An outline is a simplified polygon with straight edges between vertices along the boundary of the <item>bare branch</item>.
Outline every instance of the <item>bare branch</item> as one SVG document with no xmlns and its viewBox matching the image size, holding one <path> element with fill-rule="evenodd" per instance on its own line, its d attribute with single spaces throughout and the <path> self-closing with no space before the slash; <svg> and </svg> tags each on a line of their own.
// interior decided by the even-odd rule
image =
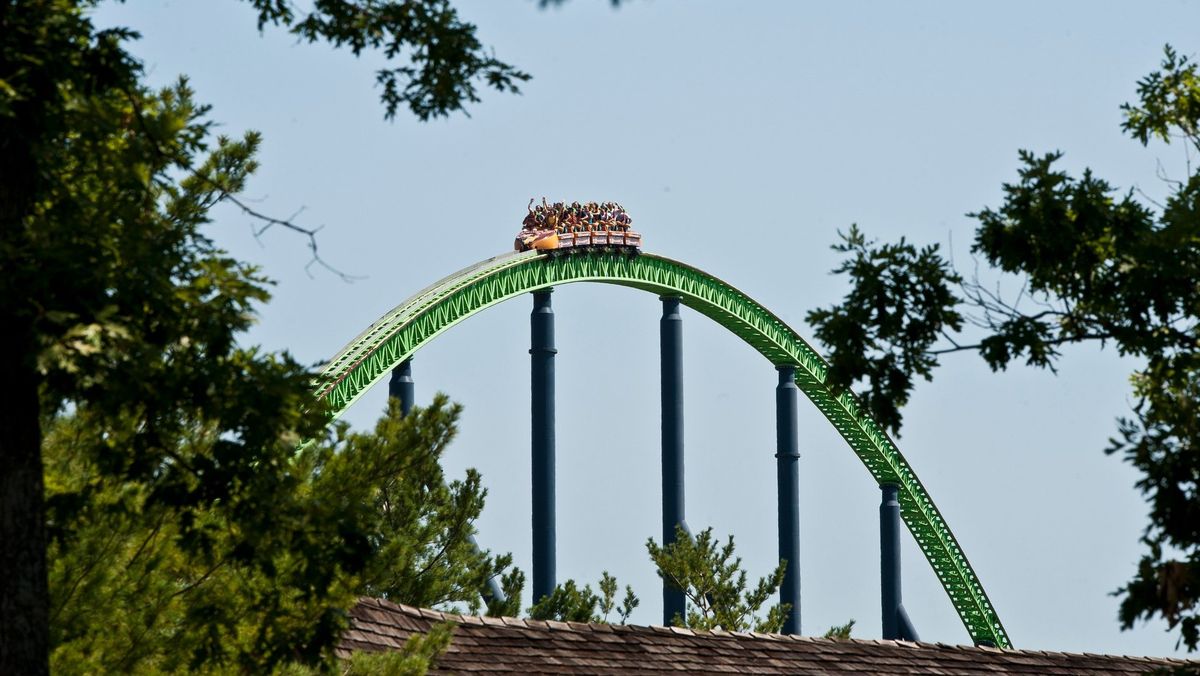
<svg viewBox="0 0 1200 676">
<path fill-rule="evenodd" d="M 1175 179 L 1171 179 L 1167 174 L 1165 168 L 1162 163 L 1161 159 L 1156 158 L 1156 176 L 1165 183 L 1172 186 L 1176 190 L 1180 190 L 1184 186 L 1183 182 Z"/>
<path fill-rule="evenodd" d="M 243 213 L 264 222 L 263 226 L 255 231 L 256 239 L 269 228 L 277 225 L 307 237 L 307 246 L 312 256 L 303 269 L 311 277 L 311 266 L 317 265 L 338 276 L 343 282 L 350 283 L 366 277 L 350 275 L 329 264 L 319 253 L 316 235 L 324 226 L 309 228 L 297 225 L 293 219 L 305 210 L 303 206 L 290 217 L 282 219 L 264 214 L 250 207 L 245 200 L 227 192 L 224 188 L 207 176 L 197 171 L 188 159 L 164 150 L 159 141 L 150 131 L 146 124 L 141 106 L 136 96 L 128 90 L 122 90 L 134 111 L 136 119 L 144 137 L 149 140 L 152 147 L 159 156 L 187 171 L 190 175 L 210 187 L 217 195 L 216 202 L 226 200 L 238 207 Z"/>
<path fill-rule="evenodd" d="M 313 265 L 317 265 L 336 275 L 345 282 L 349 283 L 366 278 L 348 274 L 334 267 L 322 258 L 319 253 L 316 234 L 323 229 L 324 225 L 313 228 L 306 228 L 295 223 L 293 219 L 305 211 L 306 207 L 300 207 L 293 215 L 286 218 L 276 218 L 260 212 L 250 206 L 242 199 L 226 192 L 222 191 L 222 198 L 237 207 L 245 214 L 262 221 L 263 225 L 253 231 L 256 240 L 269 229 L 275 226 L 279 226 L 305 236 L 307 240 L 307 244 L 312 256 L 304 268 L 307 273 L 312 276 L 310 271 Z"/>
<path fill-rule="evenodd" d="M 1156 207 L 1161 210 L 1165 209 L 1164 205 L 1149 195 L 1143 190 L 1139 186 L 1135 185 L 1133 189 L 1140 196 L 1145 200 Z"/>
<path fill-rule="evenodd" d="M 1103 341 L 1113 337 L 1108 334 L 1074 334 L 1067 336 L 1061 336 L 1057 338 L 1044 341 L 1044 345 L 1061 345 L 1071 343 L 1079 343 L 1091 340 L 1099 340 Z M 970 350 L 977 350 L 982 346 L 982 342 L 970 345 L 955 345 L 954 347 L 935 350 L 930 350 L 927 354 L 938 355 Z M 1054 366 L 1050 365 L 1047 367 L 1054 371 Z"/>
</svg>

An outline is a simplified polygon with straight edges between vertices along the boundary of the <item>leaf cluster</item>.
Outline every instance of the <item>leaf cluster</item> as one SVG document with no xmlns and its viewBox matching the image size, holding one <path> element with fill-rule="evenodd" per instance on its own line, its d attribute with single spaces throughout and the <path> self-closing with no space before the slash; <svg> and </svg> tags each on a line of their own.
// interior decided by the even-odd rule
<svg viewBox="0 0 1200 676">
<path fill-rule="evenodd" d="M 390 400 L 388 414 L 380 418 L 372 434 L 346 434 L 335 446 L 337 453 L 327 452 L 313 470 L 329 493 L 323 500 L 339 500 L 340 509 L 361 511 L 365 531 L 370 533 L 371 556 L 360 576 L 360 593 L 429 609 L 457 602 L 474 603 L 490 579 L 501 576 L 511 565 L 511 555 L 492 556 L 474 546 L 474 524 L 483 509 L 487 492 L 477 471 L 468 468 L 465 478 L 447 482 L 441 467 L 441 456 L 455 435 L 461 408 L 439 393 L 428 408 L 414 408 L 407 417 L 402 414 L 398 400 Z M 345 489 L 352 483 L 369 491 Z"/>
<path fill-rule="evenodd" d="M 817 339 L 832 348 L 827 384 L 837 392 L 863 381 L 866 385 L 859 398 L 883 424 L 898 430 L 901 418 L 899 410 L 907 402 L 914 374 L 929 380 L 938 361 L 929 349 L 949 330 L 960 330 L 963 320 L 957 309 L 958 299 L 951 288 L 962 280 L 940 255 L 936 243 L 919 249 L 902 239 L 896 244 L 877 245 L 852 224 L 848 233 L 839 233 L 842 240 L 832 248 L 850 256 L 833 273 L 849 275 L 852 289 L 839 305 L 810 311 L 805 319 L 814 327 Z"/>
<path fill-rule="evenodd" d="M 980 342 L 980 353 L 994 369 L 1002 368 L 1013 359 L 1023 358 L 1030 365 L 1052 368 L 1060 344 L 1095 340 L 1112 341 L 1121 353 L 1142 356 L 1188 347 L 1198 308 L 1191 299 L 1196 276 L 1200 271 L 1200 256 L 1188 255 L 1186 243 L 1196 225 L 1185 221 L 1157 222 L 1154 213 L 1127 194 L 1117 197 L 1109 184 L 1086 171 L 1078 180 L 1055 168 L 1060 152 L 1038 157 L 1023 151 L 1019 183 L 1004 185 L 1005 201 L 999 209 L 985 209 L 974 215 L 980 221 L 973 250 L 998 270 L 1020 275 L 1037 309 L 1029 311 L 995 297 L 969 296 L 984 314 L 984 326 L 993 333 Z"/>
<path fill-rule="evenodd" d="M 1150 521 L 1142 538 L 1146 548 L 1133 578 L 1116 592 L 1123 597 L 1118 615 L 1123 627 L 1130 628 L 1139 620 L 1159 615 L 1180 632 L 1180 642 L 1193 651 L 1200 642 L 1200 436 L 1200 355 L 1189 353 L 1166 359 L 1153 359 L 1147 368 L 1133 375 L 1134 389 L 1139 398 L 1131 416 L 1118 419 L 1118 435 L 1111 439 L 1107 453 L 1118 453 L 1141 473 L 1136 485 L 1148 500 Z"/>
<path fill-rule="evenodd" d="M 333 647 L 346 625 L 346 612 L 358 595 L 371 594 L 422 607 L 473 602 L 486 582 L 506 569 L 510 556 L 493 557 L 475 548 L 470 538 L 485 495 L 473 473 L 466 480 L 447 483 L 437 460 L 454 435 L 459 410 L 440 395 L 431 406 L 403 416 L 395 402 L 371 433 L 350 433 L 341 425 L 333 437 L 309 444 L 284 464 L 278 487 L 264 494 L 256 484 L 241 479 L 229 498 L 197 507 L 183 507 L 153 499 L 158 486 L 153 480 L 116 480 L 102 472 L 94 438 L 113 435 L 84 409 L 48 422 L 46 487 L 54 506 L 70 500 L 73 509 L 52 512 L 55 536 L 49 549 L 52 608 L 52 663 L 58 671 L 104 673 L 199 671 L 269 671 L 289 664 L 330 665 Z M 217 438 L 196 429 L 176 442 L 206 457 Z M 252 508 L 270 517 L 270 528 L 250 531 L 241 512 Z M 425 654 L 413 647 L 410 658 Z"/>
<path fill-rule="evenodd" d="M 339 47 L 348 47 L 356 57 L 369 50 L 379 52 L 390 65 L 377 71 L 376 82 L 382 89 L 381 99 L 385 107 L 385 118 L 393 118 L 400 107 L 405 105 L 421 121 L 446 116 L 480 100 L 476 81 L 501 92 L 519 93 L 519 83 L 529 80 L 529 75 L 498 59 L 483 47 L 476 34 L 476 26 L 461 20 L 449 0 L 314 0 L 307 11 L 299 12 L 289 0 L 249 0 L 257 11 L 260 31 L 266 24 L 282 25 L 299 38 L 309 42 L 323 41 Z"/>
<path fill-rule="evenodd" d="M 824 638 L 839 639 L 849 639 L 856 621 L 852 619 L 846 623 L 841 625 L 836 625 L 827 630 L 823 636 Z"/>
<path fill-rule="evenodd" d="M 724 545 L 719 544 L 711 528 L 703 530 L 693 538 L 677 525 L 675 541 L 660 547 L 651 537 L 645 544 L 660 577 L 669 586 L 683 591 L 688 601 L 687 617 L 673 617 L 673 625 L 705 630 L 749 631 L 780 633 L 789 607 L 786 603 L 768 606 L 766 616 L 758 617 L 760 610 L 780 588 L 786 569 L 786 561 L 782 560 L 771 574 L 760 579 L 752 589 L 748 588 L 748 573 L 741 568 L 741 558 L 735 556 L 734 538 L 731 534 Z"/>
<path fill-rule="evenodd" d="M 354 600 L 352 573 L 361 567 L 369 552 L 354 522 L 308 498 L 303 474 L 291 468 L 275 473 L 270 483 L 239 482 L 224 499 L 201 505 L 172 504 L 157 497 L 160 485 L 152 479 L 118 480 L 103 471 L 96 437 L 112 436 L 114 425 L 100 425 L 87 409 L 51 422 L 45 446 L 46 471 L 52 533 L 48 555 L 50 567 L 52 666 L 69 674 L 230 669 L 260 671 L 288 661 L 315 662 L 322 660 L 344 625 L 344 611 Z M 209 456 L 197 446 L 211 446 L 212 435 L 200 432 L 177 443 L 198 455 Z M 248 509 L 263 512 L 261 519 L 246 519 Z"/>
<path fill-rule="evenodd" d="M 433 625 L 427 634 L 412 634 L 399 650 L 373 653 L 365 652 L 355 652 L 338 664 L 338 672 L 344 676 L 425 676 L 432 664 L 449 646 L 453 633 L 453 624 L 443 623 Z M 289 664 L 279 671 L 282 676 L 308 676 L 329 672 L 309 665 Z"/>
<path fill-rule="evenodd" d="M 618 581 L 605 570 L 598 584 L 599 594 L 594 593 L 589 584 L 579 588 L 574 580 L 570 579 L 556 586 L 552 593 L 539 599 L 528 611 L 530 618 L 540 620 L 552 620 L 591 623 L 608 623 L 610 615 L 615 611 L 620 624 L 625 624 L 629 617 L 640 602 L 629 584 L 625 588 L 625 594 L 620 604 L 617 605 Z"/>
</svg>

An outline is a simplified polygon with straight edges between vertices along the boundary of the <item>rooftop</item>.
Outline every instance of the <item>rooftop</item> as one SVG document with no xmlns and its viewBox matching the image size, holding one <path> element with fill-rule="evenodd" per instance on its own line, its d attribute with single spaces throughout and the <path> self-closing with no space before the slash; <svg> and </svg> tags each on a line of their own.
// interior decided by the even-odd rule
<svg viewBox="0 0 1200 676">
<path fill-rule="evenodd" d="M 450 622 L 456 625 L 451 644 L 434 666 L 431 673 L 504 672 L 530 674 L 693 673 L 800 674 L 852 673 L 997 675 L 1010 674 L 1066 675 L 1089 674 L 1141 674 L 1188 665 L 1200 669 L 1200 662 L 1170 659 L 1001 649 L 936 643 L 857 639 L 831 639 L 771 634 L 692 630 L 680 628 L 630 626 L 465 616 L 395 604 L 385 600 L 362 598 L 351 612 L 352 622 L 341 643 L 338 654 L 345 656 L 351 651 L 381 651 L 399 649 L 411 635 L 427 633 L 435 623 Z"/>
</svg>

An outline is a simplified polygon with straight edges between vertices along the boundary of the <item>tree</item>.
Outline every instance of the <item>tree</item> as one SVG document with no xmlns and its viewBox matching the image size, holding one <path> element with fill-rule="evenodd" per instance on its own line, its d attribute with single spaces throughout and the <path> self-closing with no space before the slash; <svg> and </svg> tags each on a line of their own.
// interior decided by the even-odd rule
<svg viewBox="0 0 1200 676">
<path fill-rule="evenodd" d="M 399 650 L 382 652 L 355 652 L 337 666 L 337 672 L 343 676 L 425 676 L 434 662 L 450 644 L 454 628 L 448 623 L 441 623 L 432 626 L 428 634 L 412 634 Z M 283 676 L 309 676 L 326 673 L 330 670 L 306 665 L 288 664 L 279 673 Z"/>
<path fill-rule="evenodd" d="M 103 438 L 121 433 L 111 425 L 100 425 L 86 409 L 48 423 L 45 450 L 50 540 L 48 553 L 52 666 L 59 673 L 117 673 L 227 670 L 266 671 L 287 660 L 311 664 L 322 659 L 343 626 L 344 609 L 354 601 L 353 577 L 369 554 L 365 530 L 354 515 L 322 502 L 299 464 L 281 477 L 272 491 L 270 526 L 256 531 L 253 542 L 242 536 L 246 521 L 238 512 L 264 505 L 240 496 L 203 505 L 176 505 L 155 497 L 164 486 L 153 478 L 120 481 L 105 475 Z M 174 442 L 182 447 L 212 445 L 211 435 L 200 432 Z M 183 447 L 176 455 L 202 457 L 201 449 Z"/>
<path fill-rule="evenodd" d="M 449 0 L 315 0 L 310 11 L 299 14 L 289 0 L 249 0 L 258 12 L 259 30 L 269 23 L 286 27 L 296 36 L 308 42 L 325 41 L 339 47 L 347 47 L 357 56 L 367 49 L 382 52 L 390 66 L 378 70 L 376 75 L 386 116 L 391 119 L 402 104 L 423 121 L 464 110 L 466 104 L 479 102 L 476 80 L 482 80 L 487 86 L 502 92 L 519 93 L 518 83 L 530 80 L 529 75 L 493 57 L 477 39 L 474 25 L 462 22 Z M 409 60 L 402 65 L 390 65 L 401 55 Z"/>
<path fill-rule="evenodd" d="M 344 676 L 425 676 L 434 662 L 450 644 L 454 628 L 448 623 L 441 623 L 432 626 L 427 634 L 412 634 L 399 650 L 383 652 L 355 652 L 337 666 L 338 673 Z M 307 665 L 289 664 L 280 671 L 283 676 L 308 676 L 329 672 Z"/>
<path fill-rule="evenodd" d="M 369 490 L 367 496 L 351 490 L 351 499 L 364 498 L 367 531 L 371 533 L 372 554 L 360 578 L 359 593 L 389 599 L 411 605 L 432 608 L 455 602 L 474 603 L 491 578 L 501 577 L 511 565 L 511 555 L 492 557 L 476 548 L 471 539 L 487 493 L 476 470 L 469 468 L 464 479 L 447 483 L 441 468 L 441 455 L 454 436 L 461 407 L 449 404 L 444 395 L 437 395 L 429 408 L 414 408 L 407 418 L 401 414 L 398 401 L 391 400 L 389 414 L 381 418 L 372 434 L 350 434 L 336 446 L 339 451 L 329 456 L 319 470 L 320 484 L 333 489 L 355 483 Z"/>
<path fill-rule="evenodd" d="M 289 466 L 287 490 L 278 491 L 271 505 L 275 526 L 251 553 L 237 531 L 236 511 L 220 502 L 186 510 L 152 499 L 158 486 L 153 479 L 117 481 L 101 472 L 97 437 L 109 435 L 85 410 L 55 418 L 47 427 L 45 450 L 51 531 L 50 564 L 52 666 L 61 673 L 113 673 L 199 671 L 269 672 L 285 664 L 329 665 L 334 644 L 345 625 L 345 612 L 359 595 L 375 595 L 426 608 L 475 601 L 486 582 L 509 567 L 510 556 L 493 557 L 474 548 L 471 537 L 486 494 L 472 470 L 463 481 L 446 482 L 438 460 L 455 433 L 460 408 L 438 395 L 431 406 L 404 417 L 395 401 L 371 433 L 350 433 L 340 424 L 332 438 L 307 445 Z M 178 441 L 184 445 L 212 445 L 212 435 L 192 433 Z M 60 512 L 63 497 L 78 503 Z M 189 517 L 200 523 L 189 530 L 182 525 Z"/>
<path fill-rule="evenodd" d="M 765 617 L 758 617 L 759 610 L 780 589 L 786 568 L 786 561 L 782 560 L 770 575 L 760 579 L 752 590 L 747 590 L 747 573 L 741 569 L 741 558 L 734 555 L 734 537 L 730 535 L 724 546 L 720 546 L 709 527 L 692 538 L 678 525 L 675 542 L 660 546 L 651 538 L 646 541 L 647 549 L 661 579 L 671 586 L 684 592 L 689 604 L 687 617 L 674 617 L 671 624 L 697 629 L 708 630 L 719 628 L 729 631 L 752 631 L 777 633 L 781 632 L 789 604 L 776 604 L 769 607 Z"/>
<path fill-rule="evenodd" d="M 551 594 L 540 599 L 529 609 L 529 615 L 532 619 L 600 623 L 608 623 L 610 616 L 615 609 L 620 624 L 624 624 L 640 602 L 630 586 L 626 585 L 624 598 L 619 606 L 615 602 L 619 582 L 605 570 L 598 584 L 600 595 L 593 592 L 590 585 L 585 585 L 581 590 L 573 579 L 557 585 Z"/>
<path fill-rule="evenodd" d="M 839 639 L 849 639 L 854 625 L 856 621 L 852 619 L 842 625 L 836 625 L 830 628 L 823 636 L 824 638 Z"/>
<path fill-rule="evenodd" d="M 1147 549 L 1132 579 L 1117 592 L 1122 597 L 1119 620 L 1126 630 L 1140 619 L 1162 616 L 1190 651 L 1200 643 L 1200 392 L 1200 171 L 1193 166 L 1184 180 L 1168 180 L 1170 196 L 1160 204 L 1132 190 L 1121 193 L 1088 170 L 1076 178 L 1055 167 L 1062 153 L 1037 154 L 1022 150 L 1018 182 L 1004 185 L 1004 204 L 971 214 L 979 223 L 971 251 L 998 272 L 1018 277 L 1021 290 L 1007 297 L 976 278 L 965 281 L 932 246 L 918 250 L 910 244 L 875 246 L 854 227 L 835 248 L 851 258 L 834 272 L 849 274 L 852 289 L 839 305 L 810 312 L 808 318 L 831 358 L 830 383 L 836 390 L 863 384 L 862 399 L 876 418 L 895 433 L 902 423 L 899 409 L 912 389 L 914 375 L 929 380 L 941 354 L 975 351 L 996 371 L 1020 360 L 1031 366 L 1054 369 L 1062 345 L 1094 341 L 1145 361 L 1132 377 L 1136 403 L 1130 416 L 1118 420 L 1118 435 L 1105 452 L 1120 454 L 1143 474 L 1137 485 L 1150 504 L 1150 521 L 1142 539 Z M 1167 46 L 1160 68 L 1137 83 L 1138 103 L 1124 105 L 1123 130 L 1144 146 L 1156 139 L 1200 152 L 1200 75 L 1195 64 Z"/>
<path fill-rule="evenodd" d="M 277 524 L 271 500 L 287 490 L 295 441 L 318 435 L 326 418 L 309 400 L 307 370 L 289 358 L 238 346 L 237 337 L 249 324 L 255 304 L 267 300 L 266 281 L 254 268 L 228 257 L 207 235 L 208 210 L 219 201 L 231 201 L 254 215 L 236 196 L 254 168 L 258 134 L 212 139 L 206 108 L 195 102 L 186 81 L 160 92 L 141 85 L 142 68 L 123 47 L 136 34 L 126 29 L 96 30 L 86 14 L 99 0 L 0 0 L 0 270 L 0 467 L 0 673 L 45 674 L 49 642 L 42 424 L 59 411 L 84 408 L 89 421 L 117 436 L 94 437 L 97 473 L 122 480 L 155 482 L 147 500 L 179 510 L 179 538 L 202 547 L 215 536 L 205 530 L 204 514 L 214 504 L 226 505 L 239 556 L 261 564 L 272 558 L 261 551 Z M 260 23 L 287 26 L 303 39 L 382 53 L 390 63 L 378 76 L 388 117 L 404 104 L 421 119 L 451 114 L 477 99 L 475 81 L 506 92 L 528 76 L 489 56 L 475 37 L 474 26 L 461 22 L 447 0 L 318 0 L 301 16 L 287 0 L 252 0 Z M 50 509 L 62 520 L 86 503 L 82 496 L 59 494 Z M 213 443 L 194 446 L 177 444 L 185 431 L 200 429 Z M 271 223 L 313 234 L 285 220 L 269 219 Z"/>
</svg>

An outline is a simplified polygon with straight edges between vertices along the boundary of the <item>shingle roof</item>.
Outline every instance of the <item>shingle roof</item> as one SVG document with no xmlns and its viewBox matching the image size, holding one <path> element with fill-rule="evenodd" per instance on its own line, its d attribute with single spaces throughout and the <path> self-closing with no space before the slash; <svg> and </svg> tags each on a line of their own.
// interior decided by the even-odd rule
<svg viewBox="0 0 1200 676">
<path fill-rule="evenodd" d="M 1143 674 L 1158 669 L 1200 664 L 1180 660 L 998 649 L 917 642 L 855 639 L 842 640 L 754 633 L 706 632 L 677 628 L 627 626 L 464 616 L 394 604 L 384 600 L 363 598 L 351 612 L 352 624 L 340 643 L 339 654 L 344 657 L 351 651 L 382 651 L 400 648 L 410 635 L 426 633 L 435 623 L 451 622 L 456 625 L 450 646 L 437 662 L 432 673 L 501 672 L 530 674 L 689 673 L 809 674 L 846 673 L 927 674 L 1027 674 L 1050 675 L 1102 674 Z"/>
</svg>

